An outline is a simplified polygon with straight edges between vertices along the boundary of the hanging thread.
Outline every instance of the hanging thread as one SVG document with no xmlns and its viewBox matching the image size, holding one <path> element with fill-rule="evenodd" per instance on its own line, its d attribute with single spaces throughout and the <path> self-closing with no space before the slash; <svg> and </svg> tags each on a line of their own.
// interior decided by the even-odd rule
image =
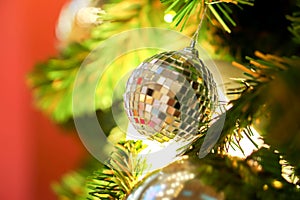
<svg viewBox="0 0 300 200">
<path fill-rule="evenodd" d="M 204 5 L 204 9 L 202 14 L 201 17 L 199 24 L 196 31 L 193 36 L 192 39 L 191 44 L 190 42 L 190 47 L 193 48 L 194 48 L 197 43 L 199 32 L 202 26 L 203 21 L 207 10 L 207 7 L 204 3 L 203 7 Z"/>
</svg>

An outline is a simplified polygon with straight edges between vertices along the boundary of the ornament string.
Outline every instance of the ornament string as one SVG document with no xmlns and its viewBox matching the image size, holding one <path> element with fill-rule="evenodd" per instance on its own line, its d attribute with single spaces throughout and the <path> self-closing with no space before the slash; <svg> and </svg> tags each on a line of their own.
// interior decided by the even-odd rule
<svg viewBox="0 0 300 200">
<path fill-rule="evenodd" d="M 201 29 L 205 15 L 207 10 L 207 7 L 204 3 L 203 7 L 204 5 L 204 9 L 201 16 L 199 24 L 196 31 L 193 36 L 190 45 L 191 48 L 195 48 L 195 46 L 197 43 L 200 29 Z"/>
</svg>

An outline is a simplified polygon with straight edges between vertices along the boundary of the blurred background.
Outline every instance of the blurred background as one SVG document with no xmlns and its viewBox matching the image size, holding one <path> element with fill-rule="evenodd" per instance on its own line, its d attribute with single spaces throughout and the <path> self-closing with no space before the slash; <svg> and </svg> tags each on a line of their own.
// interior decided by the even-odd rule
<svg viewBox="0 0 300 200">
<path fill-rule="evenodd" d="M 1 33 L 1 56 L 0 89 L 1 93 L 0 104 L 0 108 L 1 112 L 0 119 L 1 124 L 0 129 L 1 136 L 0 143 L 0 156 L 1 160 L 0 169 L 0 200 L 33 200 L 38 199 L 49 200 L 56 199 L 50 187 L 50 183 L 59 180 L 61 175 L 79 165 L 86 152 L 76 134 L 61 134 L 68 130 L 63 130 L 52 122 L 43 114 L 34 107 L 31 92 L 26 84 L 25 79 L 27 73 L 33 68 L 34 64 L 55 55 L 56 51 L 55 27 L 59 13 L 66 0 L 54 0 L 50 1 L 30 0 L 0 0 L 0 7 Z"/>
</svg>

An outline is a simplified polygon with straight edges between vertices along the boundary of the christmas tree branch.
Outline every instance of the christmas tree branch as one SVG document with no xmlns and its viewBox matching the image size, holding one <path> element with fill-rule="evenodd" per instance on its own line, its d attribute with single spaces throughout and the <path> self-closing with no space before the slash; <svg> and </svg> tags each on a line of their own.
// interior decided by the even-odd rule
<svg viewBox="0 0 300 200">
<path fill-rule="evenodd" d="M 122 199 L 126 197 L 129 193 L 135 184 L 137 183 L 147 166 L 146 165 L 145 160 L 138 158 L 138 154 L 141 150 L 145 148 L 141 141 L 127 141 L 125 142 L 120 142 L 115 146 L 116 150 L 112 152 L 111 156 L 109 160 L 103 167 L 98 170 L 89 178 L 87 187 L 91 190 L 90 194 L 93 199 Z"/>
<path fill-rule="evenodd" d="M 94 48 L 98 46 L 107 39 L 113 35 L 130 29 L 153 25 L 148 19 L 148 14 L 152 13 L 151 20 L 158 22 L 154 25 L 158 26 L 162 23 L 163 17 L 159 13 L 157 7 L 154 12 L 145 12 L 146 8 L 155 9 L 151 6 L 146 6 L 147 0 L 140 1 L 136 0 L 130 0 L 130 1 L 114 3 L 107 3 L 102 6 L 106 13 L 100 15 L 102 23 L 92 28 L 89 33 L 89 37 L 81 41 L 74 41 L 68 44 L 61 50 L 57 56 L 50 58 L 46 61 L 35 65 L 34 69 L 27 75 L 27 82 L 29 86 L 33 91 L 35 102 L 38 108 L 45 112 L 56 122 L 63 125 L 73 118 L 72 102 L 72 96 L 75 79 L 78 71 L 84 61 Z M 138 61 L 141 55 L 137 54 L 130 58 L 131 63 L 127 61 L 127 66 L 123 62 L 121 70 L 113 71 L 111 75 L 107 75 L 106 81 L 101 87 L 105 89 L 101 92 L 97 91 L 96 106 L 96 110 L 104 110 L 109 108 L 104 99 L 110 98 L 114 87 L 112 83 L 116 82 L 117 72 L 128 69 L 126 67 L 131 64 Z M 83 114 L 90 113 L 86 106 L 82 105 Z M 96 62 L 98 58 L 93 58 L 92 62 Z M 131 45 L 126 42 L 121 45 Z M 100 55 L 104 57 L 107 55 Z"/>
<path fill-rule="evenodd" d="M 194 165 L 198 166 L 198 178 L 201 182 L 216 188 L 218 191 L 223 192 L 227 199 L 238 199 L 240 200 L 257 199 L 269 200 L 278 199 L 282 200 L 289 199 L 297 200 L 300 192 L 296 185 L 284 179 L 281 175 L 283 166 L 280 162 L 280 155 L 271 149 L 262 148 L 244 160 L 237 158 L 228 157 L 217 153 L 210 154 L 203 159 L 193 158 L 189 158 Z"/>
<path fill-rule="evenodd" d="M 223 28 L 226 31 L 230 33 L 231 31 L 227 24 L 229 23 L 234 26 L 237 25 L 231 17 L 232 9 L 226 4 L 240 5 L 245 4 L 243 5 L 248 5 L 253 6 L 253 0 L 224 0 L 216 1 L 194 0 L 185 1 L 173 0 L 161 0 L 162 3 L 168 6 L 165 12 L 167 13 L 172 10 L 176 12 L 174 19 L 175 26 L 181 25 L 181 31 L 184 27 L 189 18 L 193 14 L 198 16 L 198 17 L 202 16 L 204 10 L 204 6 L 207 5 L 212 15 L 216 20 Z M 194 14 L 195 11 L 198 14 Z"/>
<path fill-rule="evenodd" d="M 299 152 L 300 150 L 299 145 L 300 139 L 299 132 L 300 128 L 298 122 L 300 111 L 298 104 L 300 100 L 300 96 L 297 91 L 300 87 L 299 81 L 300 77 L 300 58 L 296 57 L 286 58 L 268 54 L 263 54 L 260 52 L 255 52 L 258 59 L 248 58 L 250 64 L 242 67 L 246 69 L 245 71 L 251 70 L 251 74 L 248 74 L 250 78 L 242 81 L 243 87 L 234 90 L 234 94 L 240 93 L 240 97 L 230 102 L 231 107 L 226 112 L 226 117 L 220 138 L 215 146 L 213 151 L 221 156 L 227 154 L 227 150 L 230 145 L 238 147 L 242 150 L 238 142 L 241 137 L 241 133 L 244 132 L 247 138 L 253 143 L 256 144 L 251 138 L 252 132 L 250 127 L 254 126 L 260 133 L 264 142 L 269 147 L 262 151 L 267 151 L 271 152 L 278 151 L 278 156 L 284 159 L 286 164 L 294 170 L 287 175 L 299 181 L 300 157 Z M 204 138 L 201 138 L 193 144 L 193 149 L 186 153 L 193 157 L 197 157 L 198 152 L 202 145 Z M 288 185 L 300 184 L 288 177 L 284 182 Z M 278 165 L 279 161 L 268 164 L 267 168 L 271 168 Z M 280 170 L 280 174 L 274 174 L 274 177 L 279 177 L 283 180 L 282 174 Z M 257 153 L 254 153 L 249 157 L 257 155 Z M 242 66 L 238 65 L 239 69 Z M 214 128 L 214 123 L 211 127 Z"/>
</svg>

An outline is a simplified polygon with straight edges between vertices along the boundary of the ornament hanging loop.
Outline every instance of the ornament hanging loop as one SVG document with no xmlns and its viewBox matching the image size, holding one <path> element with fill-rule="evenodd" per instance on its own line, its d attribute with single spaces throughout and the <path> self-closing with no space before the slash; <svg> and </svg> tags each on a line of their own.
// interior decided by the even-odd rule
<svg viewBox="0 0 300 200">
<path fill-rule="evenodd" d="M 194 49 L 196 44 L 197 44 L 199 33 L 200 30 L 202 26 L 203 22 L 207 9 L 206 3 L 203 4 L 204 8 L 204 9 L 201 15 L 200 21 L 196 31 L 193 36 L 192 39 L 191 43 L 190 44 L 190 48 Z"/>
</svg>

